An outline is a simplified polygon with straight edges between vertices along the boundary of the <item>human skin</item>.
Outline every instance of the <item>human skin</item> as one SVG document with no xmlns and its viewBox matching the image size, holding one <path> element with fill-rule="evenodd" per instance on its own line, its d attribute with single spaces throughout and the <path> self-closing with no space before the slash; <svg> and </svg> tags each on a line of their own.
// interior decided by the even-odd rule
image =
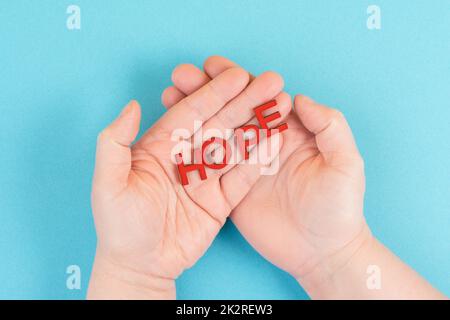
<svg viewBox="0 0 450 320">
<path fill-rule="evenodd" d="M 265 73 L 249 84 L 249 74 L 241 68 L 232 68 L 225 71 L 172 106 L 136 143 L 132 144 L 138 134 L 141 115 L 140 105 L 132 100 L 124 109 L 118 118 L 98 136 L 96 160 L 92 191 L 92 206 L 97 235 L 97 249 L 87 295 L 88 299 L 172 299 L 176 297 L 174 280 L 187 268 L 191 267 L 205 252 L 223 225 L 232 209 L 238 204 L 256 182 L 265 163 L 228 165 L 220 170 L 206 169 L 208 179 L 202 181 L 197 173 L 189 174 L 189 185 L 181 186 L 176 165 L 171 157 L 174 145 L 179 142 L 170 140 L 173 130 L 183 128 L 194 134 L 194 120 L 204 120 L 203 128 L 237 128 L 252 118 L 252 108 L 277 97 L 282 118 L 289 114 L 290 98 L 280 94 L 284 85 L 280 76 L 274 73 Z M 282 143 L 281 134 L 274 134 L 269 139 L 279 138 Z M 277 150 L 268 160 L 272 160 L 278 154 Z M 262 140 L 261 145 L 267 144 L 269 140 Z M 250 159 L 256 153 L 252 149 Z"/>
<path fill-rule="evenodd" d="M 246 196 L 231 213 L 231 218 L 239 230 L 255 249 L 270 261 L 294 276 L 312 298 L 326 299 L 341 298 L 366 299 L 434 299 L 446 298 L 382 245 L 372 234 L 364 218 L 363 211 L 365 184 L 363 160 L 358 150 L 350 128 L 343 114 L 338 111 L 319 104 L 307 97 L 298 94 L 295 98 L 293 111 L 287 117 L 289 129 L 283 133 L 283 145 L 280 155 L 281 170 L 275 175 L 261 177 Z M 177 67 L 172 74 L 173 85 L 162 93 L 162 102 L 168 108 L 187 95 L 236 64 L 222 57 L 212 56 L 205 61 L 203 71 L 192 65 L 184 64 Z M 369 266 L 376 266 L 381 273 L 381 287 L 372 291 L 367 285 Z"/>
</svg>

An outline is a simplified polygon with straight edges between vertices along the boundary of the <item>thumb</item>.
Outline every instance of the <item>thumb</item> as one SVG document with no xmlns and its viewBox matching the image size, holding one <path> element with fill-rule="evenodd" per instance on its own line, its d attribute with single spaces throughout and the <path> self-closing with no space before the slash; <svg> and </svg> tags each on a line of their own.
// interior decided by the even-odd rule
<svg viewBox="0 0 450 320">
<path fill-rule="evenodd" d="M 318 104 L 308 97 L 301 95 L 296 95 L 294 102 L 295 112 L 306 129 L 315 135 L 316 143 L 319 150 L 327 162 L 336 158 L 335 155 L 346 153 L 360 156 L 351 130 L 344 116 L 340 111 Z"/>
<path fill-rule="evenodd" d="M 97 141 L 96 161 L 94 177 L 94 187 L 103 189 L 107 188 L 108 191 L 115 192 L 122 190 L 126 187 L 131 166 L 131 154 L 130 145 L 137 136 L 139 129 L 141 115 L 140 106 L 136 101 L 132 100 L 122 111 L 120 115 L 106 128 L 99 134 Z"/>
</svg>

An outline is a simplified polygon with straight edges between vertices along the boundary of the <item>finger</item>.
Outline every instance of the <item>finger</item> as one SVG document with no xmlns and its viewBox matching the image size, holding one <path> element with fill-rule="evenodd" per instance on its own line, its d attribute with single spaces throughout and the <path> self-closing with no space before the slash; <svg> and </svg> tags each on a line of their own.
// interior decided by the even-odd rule
<svg viewBox="0 0 450 320">
<path fill-rule="evenodd" d="M 138 133 L 140 124 L 141 112 L 139 104 L 135 101 L 131 101 L 123 110 L 117 119 L 101 132 L 98 138 L 97 142 L 96 161 L 94 177 L 94 186 L 101 188 L 105 187 L 112 192 L 118 192 L 127 186 L 128 177 L 131 166 L 131 152 L 129 147 L 136 137 Z"/>
<path fill-rule="evenodd" d="M 175 105 L 158 120 L 153 127 L 149 130 L 148 135 L 156 135 L 163 134 L 163 136 L 170 136 L 171 132 L 176 129 L 180 129 L 187 130 L 191 136 L 194 132 L 194 121 L 206 121 L 215 114 L 232 99 L 242 92 L 247 85 L 249 80 L 248 73 L 240 68 L 232 68 L 224 72 L 195 92 L 182 100 Z M 143 137 L 146 138 L 147 134 Z"/>
<path fill-rule="evenodd" d="M 296 95 L 294 102 L 294 109 L 305 128 L 315 135 L 316 143 L 319 150 L 326 159 L 332 159 L 333 155 L 346 152 L 353 153 L 359 153 L 350 128 L 345 118 L 341 112 L 319 104 L 307 97 L 302 95 Z"/>
<path fill-rule="evenodd" d="M 211 80 L 205 72 L 198 68 L 194 65 L 190 64 L 181 64 L 176 67 L 172 73 L 172 81 L 177 89 L 186 95 L 190 95 Z"/>
<path fill-rule="evenodd" d="M 252 188 L 259 178 L 273 163 L 277 158 L 282 145 L 282 135 L 277 133 L 266 139 L 262 139 L 258 146 L 251 150 L 249 159 L 238 164 L 220 178 L 220 182 L 223 193 L 229 204 L 231 209 L 235 208 Z M 270 153 L 266 151 L 270 149 Z"/>
<path fill-rule="evenodd" d="M 203 138 L 209 138 L 208 131 L 215 135 L 220 132 L 222 137 L 228 138 L 226 135 L 227 131 L 232 133 L 232 130 L 241 126 L 251 119 L 254 115 L 254 108 L 274 98 L 281 93 L 284 83 L 281 76 L 274 72 L 265 72 L 250 83 L 244 91 L 231 101 L 223 108 L 206 122 L 202 128 L 202 130 L 197 132 L 194 141 L 200 142 Z M 272 108 L 271 112 L 275 111 Z"/>
<path fill-rule="evenodd" d="M 176 87 L 175 86 L 171 86 L 166 88 L 163 92 L 161 96 L 161 101 L 163 105 L 167 108 L 171 107 L 187 96 Z"/>
<path fill-rule="evenodd" d="M 205 72 L 194 66 L 195 65 L 185 64 L 176 67 L 172 74 L 172 80 L 177 91 L 174 91 L 171 86 L 165 90 L 162 97 L 163 105 L 168 109 L 175 104 L 182 100 L 186 96 L 197 90 L 211 79 L 208 73 L 213 77 L 215 77 L 227 69 L 234 67 L 238 67 L 238 65 L 228 59 L 218 56 L 212 56 L 206 60 L 204 66 Z M 250 74 L 250 75 L 251 81 L 255 77 Z"/>
<path fill-rule="evenodd" d="M 176 67 L 172 73 L 172 79 L 174 86 L 169 87 L 164 90 L 162 96 L 162 101 L 164 106 L 168 109 L 180 101 L 187 96 L 199 89 L 211 80 L 204 72 L 195 66 L 191 64 L 183 64 Z"/>
<path fill-rule="evenodd" d="M 232 61 L 226 58 L 221 56 L 215 55 L 216 56 L 211 56 L 205 60 L 204 65 L 203 67 L 205 72 L 210 78 L 214 78 L 226 70 L 230 68 L 237 67 L 239 67 L 239 65 Z M 253 80 L 254 76 L 250 74 L 250 80 Z"/>
</svg>

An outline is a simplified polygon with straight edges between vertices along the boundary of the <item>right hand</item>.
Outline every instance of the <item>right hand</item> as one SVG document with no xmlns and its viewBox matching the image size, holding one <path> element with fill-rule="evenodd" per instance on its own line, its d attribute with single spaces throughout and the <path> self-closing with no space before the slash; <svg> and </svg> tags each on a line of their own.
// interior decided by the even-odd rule
<svg viewBox="0 0 450 320">
<path fill-rule="evenodd" d="M 280 171 L 275 175 L 262 177 L 233 211 L 231 217 L 238 229 L 254 248 L 270 261 L 291 274 L 307 287 L 310 274 L 317 274 L 316 270 L 321 270 L 320 277 L 330 277 L 334 271 L 346 262 L 361 245 L 372 238 L 363 215 L 363 202 L 365 187 L 364 166 L 350 128 L 341 112 L 319 104 L 304 96 L 295 96 L 294 109 L 288 116 L 287 121 L 289 129 L 283 132 L 283 145 L 280 155 Z M 222 57 L 214 56 L 206 60 L 203 71 L 192 65 L 181 65 L 176 68 L 172 76 L 174 86 L 167 88 L 162 95 L 163 104 L 169 108 L 182 98 L 236 64 Z"/>
</svg>

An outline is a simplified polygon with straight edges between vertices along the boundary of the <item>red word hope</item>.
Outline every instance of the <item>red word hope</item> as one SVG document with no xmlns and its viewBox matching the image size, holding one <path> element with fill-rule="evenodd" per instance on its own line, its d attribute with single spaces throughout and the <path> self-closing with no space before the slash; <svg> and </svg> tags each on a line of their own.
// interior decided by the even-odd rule
<svg viewBox="0 0 450 320">
<path fill-rule="evenodd" d="M 228 163 L 227 161 L 230 155 L 230 147 L 227 141 L 221 138 L 214 137 L 203 142 L 201 149 L 200 163 L 188 164 L 184 164 L 181 153 L 176 155 L 176 162 L 182 186 L 190 183 L 187 176 L 188 172 L 197 171 L 202 181 L 203 180 L 207 179 L 205 167 L 217 170 L 225 167 Z M 267 110 L 277 105 L 276 101 L 272 100 L 253 109 L 257 120 L 260 126 L 252 125 L 245 125 L 235 130 L 237 143 L 246 161 L 249 157 L 249 146 L 259 143 L 259 130 L 263 129 L 267 130 L 267 137 L 270 137 L 272 130 L 277 130 L 281 132 L 289 128 L 286 123 L 280 124 L 277 128 L 270 129 L 268 125 L 271 122 L 281 117 L 281 114 L 277 111 L 265 116 L 262 114 Z M 225 152 L 221 163 L 208 163 L 204 158 L 205 151 L 211 144 L 219 144 L 224 148 Z M 247 139 L 244 136 L 245 132 L 253 130 L 255 134 L 255 138 Z"/>
</svg>

